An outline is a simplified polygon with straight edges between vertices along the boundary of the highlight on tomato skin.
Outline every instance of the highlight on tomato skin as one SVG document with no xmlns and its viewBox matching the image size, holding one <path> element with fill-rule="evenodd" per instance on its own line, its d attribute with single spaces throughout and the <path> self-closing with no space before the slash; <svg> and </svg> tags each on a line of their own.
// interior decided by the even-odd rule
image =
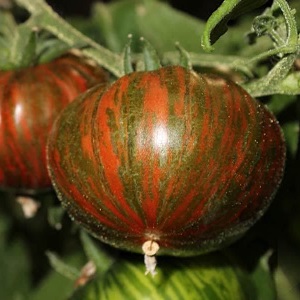
<svg viewBox="0 0 300 300">
<path fill-rule="evenodd" d="M 49 132 L 55 119 L 66 105 L 82 92 L 99 82 L 107 82 L 108 78 L 103 69 L 89 64 L 83 59 L 71 54 L 67 54 L 51 62 L 22 69 L 5 71 L 0 72 L 0 185 L 0 189 L 12 189 L 22 193 L 30 193 L 51 188 L 52 186 L 46 167 L 46 143 Z"/>
<path fill-rule="evenodd" d="M 159 245 L 158 254 L 185 256 L 200 254 L 221 248 L 233 242 L 247 231 L 263 214 L 270 204 L 282 179 L 285 161 L 285 145 L 280 126 L 272 113 L 234 82 L 215 75 L 199 74 L 178 66 L 167 66 L 154 71 L 134 72 L 122 77 L 106 89 L 96 87 L 83 94 L 68 106 L 57 120 L 51 132 L 48 142 L 48 167 L 53 184 L 60 200 L 73 219 L 102 241 L 121 249 L 142 253 L 142 245 L 149 240 Z"/>
</svg>

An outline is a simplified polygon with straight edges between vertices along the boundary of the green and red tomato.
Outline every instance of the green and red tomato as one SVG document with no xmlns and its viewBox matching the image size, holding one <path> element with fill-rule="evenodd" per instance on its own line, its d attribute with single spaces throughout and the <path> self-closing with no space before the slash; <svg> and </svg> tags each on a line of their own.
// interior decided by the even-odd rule
<svg viewBox="0 0 300 300">
<path fill-rule="evenodd" d="M 159 267 L 155 277 L 149 276 L 145 276 L 144 266 L 142 262 L 138 257 L 126 255 L 121 256 L 103 273 L 99 270 L 100 274 L 90 282 L 76 290 L 70 298 L 72 300 L 128 300 L 165 300 L 169 299 L 176 300 L 255 300 L 263 299 L 266 300 L 276 300 L 276 295 L 273 281 L 270 274 L 259 265 L 255 271 L 250 272 L 239 263 L 239 264 L 219 251 L 208 255 L 203 255 L 191 258 L 160 257 L 159 262 Z M 264 288 L 259 287 L 255 281 L 258 278 L 264 279 Z"/>
<path fill-rule="evenodd" d="M 62 203 L 73 219 L 102 241 L 119 248 L 142 253 L 144 242 L 152 242 L 159 246 L 158 254 L 185 256 L 200 254 L 224 247 L 244 234 L 263 214 L 270 204 L 282 178 L 285 159 L 285 146 L 280 126 L 273 115 L 265 106 L 254 99 L 240 86 L 231 81 L 215 75 L 199 74 L 179 66 L 168 66 L 153 71 L 133 72 L 122 77 L 106 88 L 96 86 L 70 104 L 59 117 L 51 132 L 48 144 L 48 166 L 55 189 Z"/>
<path fill-rule="evenodd" d="M 51 188 L 51 182 L 47 172 L 45 155 L 47 137 L 55 118 L 59 115 L 62 109 L 78 95 L 97 83 L 107 81 L 107 76 L 103 70 L 86 62 L 83 58 L 68 54 L 54 60 L 54 61 L 26 68 L 6 71 L 0 71 L 0 189 L 13 189 L 19 192 L 28 192 Z"/>
</svg>

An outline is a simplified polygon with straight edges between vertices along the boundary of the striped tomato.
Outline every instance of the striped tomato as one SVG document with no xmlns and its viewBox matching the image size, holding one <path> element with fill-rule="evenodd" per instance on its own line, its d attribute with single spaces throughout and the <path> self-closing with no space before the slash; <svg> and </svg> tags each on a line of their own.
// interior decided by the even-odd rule
<svg viewBox="0 0 300 300">
<path fill-rule="evenodd" d="M 0 188 L 13 188 L 20 191 L 24 190 L 29 191 L 39 189 L 50 188 L 51 182 L 46 167 L 45 153 L 47 137 L 54 120 L 63 108 L 79 94 L 98 82 L 106 80 L 105 72 L 90 65 L 82 59 L 72 55 L 66 55 L 49 63 L 39 65 L 18 70 L 0 71 Z"/>
<path fill-rule="evenodd" d="M 48 159 L 50 174 L 59 197 L 71 216 L 101 240 L 114 246 L 136 252 L 142 252 L 142 245 L 150 242 L 160 254 L 183 255 L 193 255 L 213 250 L 226 245 L 242 235 L 266 210 L 282 178 L 285 158 L 285 148 L 281 130 L 274 116 L 261 104 L 252 98 L 241 87 L 230 81 L 213 75 L 200 75 L 178 66 L 169 66 L 154 71 L 134 72 L 122 77 L 104 91 L 98 87 L 93 88 L 68 106 L 57 121 L 51 133 L 48 146 Z"/>
<path fill-rule="evenodd" d="M 155 277 L 145 276 L 143 263 L 137 258 L 133 257 L 129 257 L 118 259 L 109 269 L 87 285 L 77 289 L 70 300 L 80 300 L 84 299 L 93 300 L 141 300 L 145 299 L 154 300 L 165 300 L 169 299 L 176 300 L 247 300 L 259 299 L 270 300 L 275 300 L 275 290 L 270 277 L 266 271 L 261 270 L 264 275 L 264 280 L 263 284 L 269 292 L 262 294 L 255 284 L 252 276 L 244 269 L 237 264 L 233 262 L 221 253 L 217 253 L 190 258 L 181 258 L 180 260 L 173 257 L 164 257 L 164 259 L 160 259 L 160 266 Z"/>
</svg>

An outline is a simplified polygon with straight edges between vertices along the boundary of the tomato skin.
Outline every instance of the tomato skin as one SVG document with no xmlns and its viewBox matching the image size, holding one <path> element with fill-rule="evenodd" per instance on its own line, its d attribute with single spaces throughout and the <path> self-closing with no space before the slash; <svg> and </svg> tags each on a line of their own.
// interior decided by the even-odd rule
<svg viewBox="0 0 300 300">
<path fill-rule="evenodd" d="M 107 76 L 104 71 L 89 64 L 80 58 L 70 54 L 61 57 L 51 62 L 19 70 L 0 71 L 0 185 L 1 189 L 13 189 L 19 192 L 31 192 L 51 188 L 51 182 L 47 171 L 45 154 L 47 138 L 54 120 L 65 106 L 69 103 L 79 94 L 99 82 L 107 81 Z"/>
<path fill-rule="evenodd" d="M 145 275 L 145 267 L 140 256 L 127 255 L 119 256 L 117 260 L 111 266 L 108 270 L 85 285 L 77 289 L 70 298 L 70 300 L 80 300 L 84 299 L 93 300 L 112 300 L 116 299 L 121 300 L 139 300 L 143 299 L 156 300 L 164 300 L 168 299 L 179 300 L 208 300 L 230 300 L 234 299 L 243 300 L 250 300 L 257 299 L 258 292 L 255 287 L 251 278 L 245 270 L 222 253 L 217 252 L 211 254 L 188 258 L 160 257 L 156 275 L 153 277 L 149 275 Z"/>
<path fill-rule="evenodd" d="M 156 241 L 160 247 L 159 254 L 183 255 L 193 255 L 214 250 L 229 244 L 246 232 L 268 207 L 282 178 L 285 161 L 285 145 L 280 127 L 276 119 L 266 108 L 233 82 L 217 76 L 196 74 L 181 67 L 172 66 L 149 72 L 135 72 L 122 77 L 104 91 L 100 88 L 93 88 L 66 108 L 53 127 L 48 144 L 48 166 L 57 194 L 71 216 L 99 239 L 116 247 L 142 253 L 142 244 L 148 240 Z"/>
</svg>

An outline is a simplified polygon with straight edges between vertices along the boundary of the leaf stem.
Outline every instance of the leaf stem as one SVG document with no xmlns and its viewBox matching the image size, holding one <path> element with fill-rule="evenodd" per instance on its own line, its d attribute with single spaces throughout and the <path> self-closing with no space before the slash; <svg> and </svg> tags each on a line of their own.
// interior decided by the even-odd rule
<svg viewBox="0 0 300 300">
<path fill-rule="evenodd" d="M 287 27 L 288 36 L 287 41 L 287 45 L 296 46 L 297 46 L 298 40 L 297 26 L 295 18 L 286 0 L 275 0 L 275 2 L 280 8 L 284 16 L 284 17 Z"/>
<path fill-rule="evenodd" d="M 44 0 L 16 0 L 17 3 L 27 9 L 31 13 L 30 22 L 32 26 L 36 26 L 41 29 L 45 29 L 72 47 L 76 47 L 78 44 L 86 46 L 82 49 L 82 53 L 87 57 L 91 58 L 99 64 L 107 69 L 117 77 L 123 76 L 122 59 L 121 55 L 116 54 L 103 47 L 77 30 L 64 20 L 56 13 L 52 9 Z"/>
<path fill-rule="evenodd" d="M 222 4 L 218 7 L 216 11 L 214 11 L 207 21 L 202 36 L 201 44 L 203 49 L 207 52 L 211 52 L 215 49 L 212 45 L 211 38 L 211 33 L 213 30 L 217 25 L 221 21 L 222 17 L 227 16 L 235 7 L 239 2 L 241 0 L 224 0 Z"/>
<path fill-rule="evenodd" d="M 296 51 L 295 46 L 284 46 L 269 50 L 258 55 L 252 58 L 245 61 L 244 63 L 248 65 L 254 64 L 264 59 L 268 58 L 272 56 L 281 54 L 282 55 L 295 53 Z"/>
<path fill-rule="evenodd" d="M 222 68 L 232 69 L 243 73 L 249 77 L 252 77 L 252 71 L 250 67 L 250 63 L 245 65 L 247 58 L 243 58 L 238 56 L 223 55 L 217 54 L 208 54 L 202 53 L 188 52 L 189 59 L 191 65 L 195 67 Z M 169 52 L 165 52 L 162 58 L 163 64 L 178 64 L 179 59 L 181 54 L 176 51 L 171 51 Z"/>
</svg>

